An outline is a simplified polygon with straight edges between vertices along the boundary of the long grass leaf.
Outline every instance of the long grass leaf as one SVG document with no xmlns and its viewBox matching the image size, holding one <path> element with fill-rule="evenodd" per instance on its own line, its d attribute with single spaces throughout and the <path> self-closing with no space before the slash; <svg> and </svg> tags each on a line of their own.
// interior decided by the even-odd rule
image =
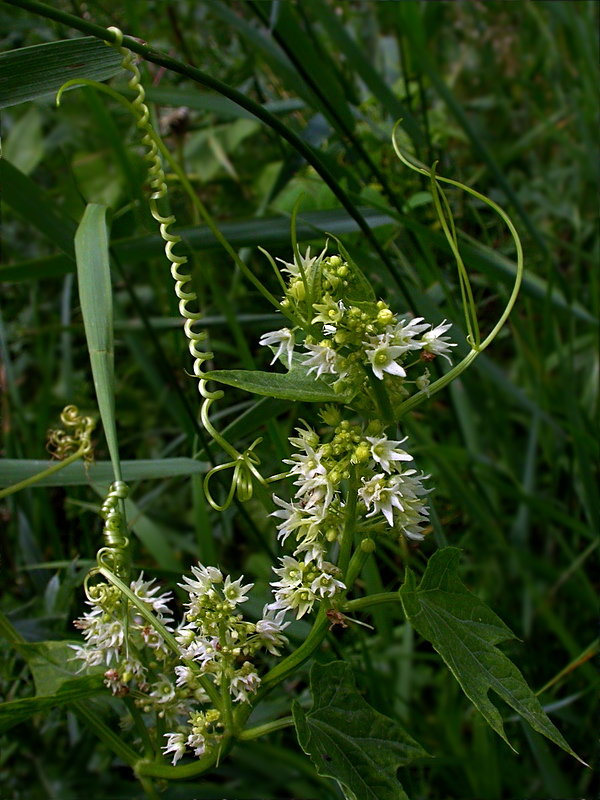
<svg viewBox="0 0 600 800">
<path fill-rule="evenodd" d="M 113 308 L 108 245 L 107 207 L 97 204 L 89 204 L 75 235 L 75 244 L 80 300 L 98 405 L 115 475 L 115 480 L 122 480 L 119 459 L 116 426 L 114 360 Z"/>
<path fill-rule="evenodd" d="M 122 71 L 120 54 L 94 37 L 72 38 L 13 50 L 0 55 L 0 109 L 27 101 L 55 94 L 68 79 L 83 78 L 102 81 L 112 77 Z"/>
<path fill-rule="evenodd" d="M 147 480 L 156 480 L 205 474 L 211 467 L 207 462 L 183 457 L 149 460 L 121 461 L 122 478 L 127 482 Z M 99 461 L 88 465 L 78 462 L 68 465 L 57 474 L 43 478 L 31 487 L 71 486 L 97 484 L 108 486 L 114 478 L 110 461 Z M 0 459 L 0 486 L 6 486 L 33 477 L 48 468 L 48 461 L 29 459 Z"/>
</svg>

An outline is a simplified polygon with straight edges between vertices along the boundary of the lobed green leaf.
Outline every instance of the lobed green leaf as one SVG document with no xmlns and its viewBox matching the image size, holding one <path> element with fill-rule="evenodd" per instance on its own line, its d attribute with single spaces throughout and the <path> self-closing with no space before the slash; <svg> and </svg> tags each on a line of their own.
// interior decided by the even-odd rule
<svg viewBox="0 0 600 800">
<path fill-rule="evenodd" d="M 398 592 L 405 614 L 417 631 L 433 645 L 460 684 L 465 693 L 482 714 L 490 726 L 511 746 L 505 733 L 501 715 L 488 696 L 490 688 L 527 721 L 534 728 L 574 757 L 578 757 L 544 712 L 539 701 L 517 668 L 495 645 L 502 641 L 516 637 L 496 614 L 462 584 L 458 576 L 459 548 L 448 547 L 436 552 L 429 561 L 421 582 L 417 588 L 414 573 L 407 567 L 405 582 Z"/>
<path fill-rule="evenodd" d="M 409 800 L 396 777 L 398 768 L 407 765 L 417 758 L 427 756 L 427 752 L 394 721 L 373 709 L 358 692 L 350 665 L 344 662 L 333 662 L 327 665 L 314 664 L 310 674 L 313 705 L 307 715 L 297 702 L 293 704 L 293 716 L 299 743 L 306 754 L 310 756 L 320 775 L 333 778 L 341 785 L 348 800 Z"/>
</svg>

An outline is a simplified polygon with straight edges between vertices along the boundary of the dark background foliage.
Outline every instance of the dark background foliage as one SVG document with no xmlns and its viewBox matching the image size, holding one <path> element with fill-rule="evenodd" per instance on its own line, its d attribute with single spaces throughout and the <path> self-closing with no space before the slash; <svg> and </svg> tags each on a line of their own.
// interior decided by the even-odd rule
<svg viewBox="0 0 600 800">
<path fill-rule="evenodd" d="M 405 420 L 415 456 L 435 487 L 433 529 L 422 547 L 383 546 L 363 577 L 367 592 L 398 587 L 406 564 L 421 572 L 428 554 L 447 543 L 463 548 L 463 579 L 520 637 L 504 648 L 534 689 L 571 746 L 586 760 L 594 760 L 594 629 L 597 593 L 590 567 L 597 549 L 598 276 L 596 2 L 218 2 L 58 2 L 53 7 L 104 26 L 114 25 L 218 79 L 263 107 L 313 150 L 312 166 L 277 131 L 234 103 L 183 76 L 147 62 L 140 65 L 157 123 L 213 217 L 250 267 L 276 293 L 278 288 L 258 244 L 290 260 L 289 215 L 300 194 L 303 243 L 322 248 L 326 232 L 336 233 L 396 312 L 413 310 L 435 323 L 449 318 L 457 341 L 464 342 L 455 268 L 433 212 L 426 182 L 400 165 L 391 146 L 392 125 L 403 116 L 401 144 L 422 162 L 489 195 L 510 213 L 522 237 L 527 261 L 523 291 L 509 324 L 471 371 Z M 123 108 L 90 89 L 69 92 L 58 111 L 50 97 L 2 110 L 3 155 L 38 188 L 22 195 L 14 184 L 3 185 L 3 284 L 0 326 L 3 458 L 46 459 L 45 435 L 68 402 L 94 412 L 95 402 L 74 277 L 74 263 L 44 231 L 43 217 L 51 207 L 64 220 L 79 221 L 87 202 L 104 202 L 113 208 L 112 237 L 115 271 L 117 402 L 121 454 L 127 460 L 196 455 L 201 449 L 196 422 L 198 403 L 162 250 L 144 201 L 144 163 L 137 132 Z M 401 777 L 411 798 L 572 798 L 589 796 L 591 773 L 503 710 L 517 757 L 487 728 L 433 651 L 388 607 L 372 616 L 373 634 L 355 626 L 330 638 L 319 659 L 349 659 L 369 703 L 398 720 L 434 757 Z M 86 485 L 28 489 L 1 502 L 3 610 L 28 641 L 75 638 L 71 620 L 83 610 L 81 580 L 99 544 L 98 496 Z M 203 502 L 199 477 L 138 482 L 132 494 L 137 510 L 132 538 L 135 566 L 171 583 L 198 558 L 257 581 L 255 608 L 259 610 L 276 544 L 260 506 L 215 516 Z M 141 790 L 72 712 L 58 709 L 24 723 L 3 736 L 0 775 L 7 799 L 139 797 Z M 173 181 L 170 200 L 188 245 L 217 368 L 265 366 L 269 355 L 256 347 L 260 334 L 277 326 L 271 310 L 214 243 Z M 168 787 L 167 798 L 338 797 L 337 789 L 318 777 L 289 730 L 238 748 L 213 776 L 192 786 Z M 489 330 L 504 306 L 514 275 L 514 248 L 505 227 L 487 208 L 453 189 L 448 194 L 463 240 L 483 330 Z M 315 409 L 274 402 L 241 419 L 236 431 L 242 441 L 264 434 L 261 456 L 266 472 L 275 472 L 297 418 L 314 419 Z M 74 37 L 79 32 L 0 2 L 3 50 Z M 29 670 L 14 652 L 0 650 L 0 690 L 5 701 L 32 694 Z M 216 418 L 221 428 L 252 410 L 256 400 L 230 391 Z M 284 710 L 297 692 L 307 701 L 305 672 L 272 701 Z M 358 230 L 355 210 L 374 224 L 369 236 Z M 105 442 L 98 433 L 96 458 L 107 459 Z M 112 85 L 127 92 L 122 75 Z M 307 626 L 290 629 L 301 639 Z"/>
</svg>

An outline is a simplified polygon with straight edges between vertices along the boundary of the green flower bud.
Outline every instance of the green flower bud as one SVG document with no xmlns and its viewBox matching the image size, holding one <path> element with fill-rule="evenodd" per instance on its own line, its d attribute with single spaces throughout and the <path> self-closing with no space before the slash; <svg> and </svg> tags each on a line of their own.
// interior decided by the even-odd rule
<svg viewBox="0 0 600 800">
<path fill-rule="evenodd" d="M 382 308 L 378 313 L 377 317 L 377 321 L 383 325 L 387 325 L 391 323 L 394 317 L 393 312 L 388 308 Z"/>
<path fill-rule="evenodd" d="M 373 539 L 367 538 L 362 541 L 360 546 L 362 551 L 366 553 L 372 553 L 376 549 L 376 545 Z"/>
</svg>

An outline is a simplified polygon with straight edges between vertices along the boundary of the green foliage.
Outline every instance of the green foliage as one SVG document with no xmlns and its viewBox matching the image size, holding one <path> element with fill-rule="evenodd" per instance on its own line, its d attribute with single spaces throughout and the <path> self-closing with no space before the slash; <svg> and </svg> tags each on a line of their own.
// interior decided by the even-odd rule
<svg viewBox="0 0 600 800">
<path fill-rule="evenodd" d="M 575 755 L 565 739 L 547 717 L 538 700 L 515 665 L 494 646 L 500 642 L 515 636 L 489 607 L 467 589 L 458 576 L 459 549 L 450 547 L 432 554 L 418 588 L 414 574 L 409 568 L 399 594 L 406 616 L 417 631 L 435 647 L 469 698 L 483 715 L 492 728 L 508 743 L 500 714 L 487 695 L 490 689 L 515 710 L 534 728 L 571 754 Z"/>
<path fill-rule="evenodd" d="M 258 395 L 293 401 L 316 402 L 327 402 L 344 400 L 344 396 L 339 394 L 322 379 L 315 379 L 314 375 L 308 374 L 308 368 L 300 364 L 293 364 L 292 369 L 284 374 L 271 372 L 243 370 L 215 370 L 210 373 L 211 380 Z"/>
<path fill-rule="evenodd" d="M 5 731 L 37 714 L 87 698 L 97 696 L 102 686 L 102 667 L 96 668 L 86 675 L 75 675 L 76 669 L 73 650 L 67 642 L 50 641 L 46 642 L 27 643 L 23 642 L 14 645 L 19 653 L 26 661 L 32 673 L 36 692 L 35 697 L 6 702 L 0 705 L 0 733 Z"/>
<path fill-rule="evenodd" d="M 397 779 L 397 769 L 428 754 L 397 723 L 370 707 L 357 690 L 351 667 L 345 662 L 333 662 L 326 665 L 313 664 L 310 677 L 310 685 L 313 702 L 311 710 L 306 714 L 298 703 L 293 704 L 294 723 L 301 747 L 312 759 L 319 774 L 333 778 L 341 785 L 348 800 L 408 800 Z"/>
<path fill-rule="evenodd" d="M 103 81 L 116 75 L 122 71 L 121 60 L 118 53 L 93 37 L 85 37 L 75 39 L 45 43 L 2 53 L 0 57 L 0 108 L 12 106 L 28 101 L 55 95 L 63 84 L 67 74 L 71 78 L 83 78 Z"/>
</svg>

